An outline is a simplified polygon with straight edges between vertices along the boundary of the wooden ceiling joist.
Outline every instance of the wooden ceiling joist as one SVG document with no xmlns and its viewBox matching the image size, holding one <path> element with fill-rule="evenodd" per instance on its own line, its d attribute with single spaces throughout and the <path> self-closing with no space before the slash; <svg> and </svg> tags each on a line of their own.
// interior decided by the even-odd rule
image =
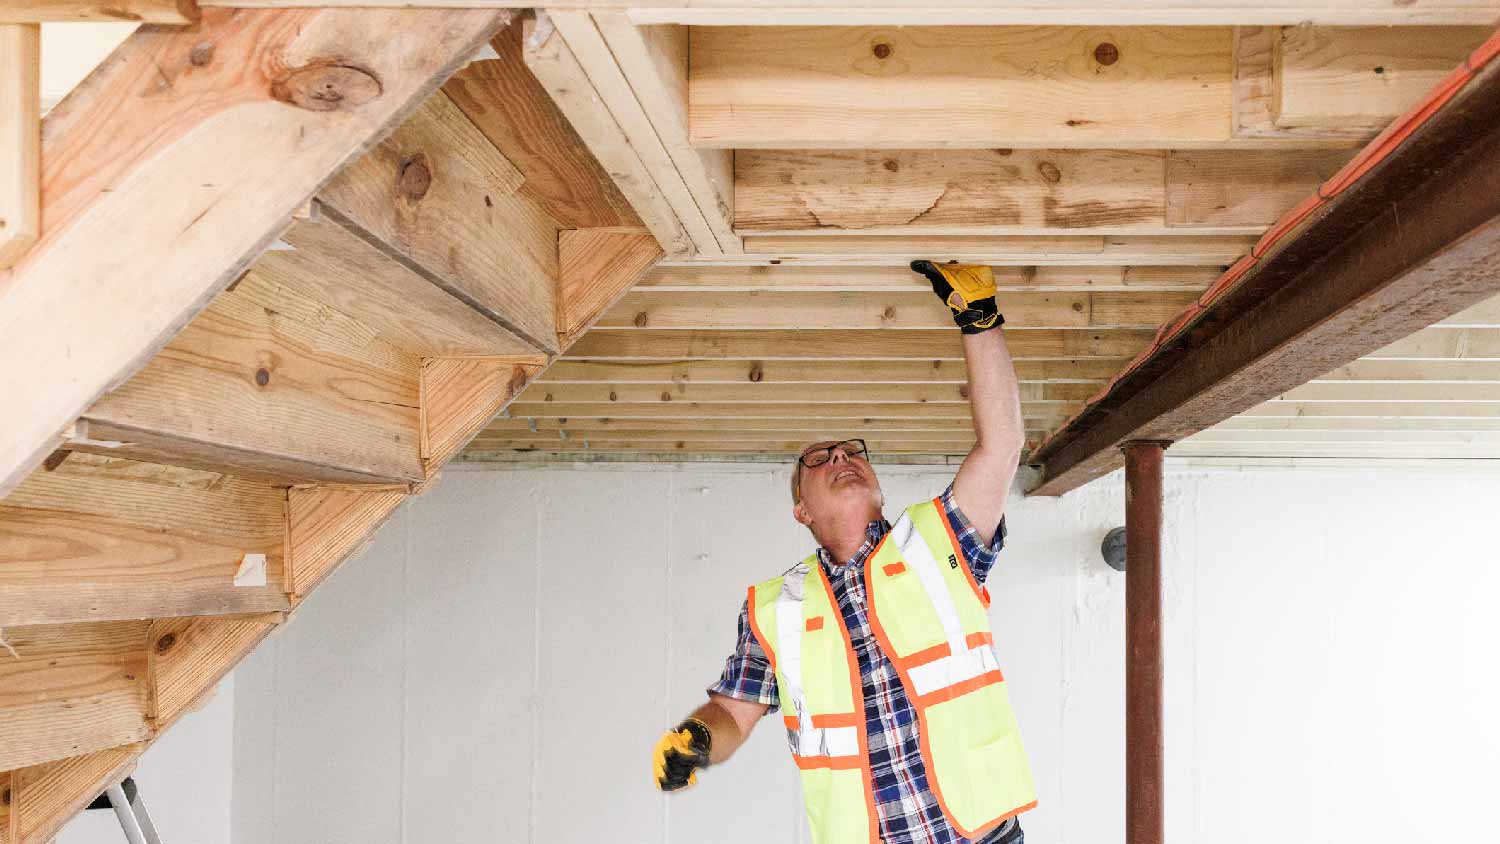
<svg viewBox="0 0 1500 844">
<path fill-rule="evenodd" d="M 930 290 L 930 283 L 904 266 L 875 267 L 678 265 L 658 267 L 635 286 L 637 291 L 684 292 L 874 292 Z M 998 285 L 1006 295 L 1013 292 L 1049 292 L 1204 291 L 1221 273 L 1220 267 L 1082 266 L 1003 266 L 993 268 Z"/>
<path fill-rule="evenodd" d="M 700 258 L 702 262 L 730 265 L 907 266 L 912 260 L 937 258 L 1002 266 L 1227 266 L 1250 249 L 1256 238 L 1245 236 L 1167 235 L 1058 235 L 1054 236 L 962 235 L 873 235 L 841 232 L 816 235 L 755 235 L 744 237 L 745 255 Z"/>
<path fill-rule="evenodd" d="M 40 27 L 32 23 L 6 23 L 0 11 L 0 269 L 8 267 L 35 242 L 40 230 L 40 99 Z"/>
<path fill-rule="evenodd" d="M 567 359 L 552 365 L 536 383 L 543 384 L 574 383 L 617 384 L 709 384 L 852 383 L 964 384 L 968 379 L 963 361 L 861 361 L 857 367 L 840 360 L 758 361 L 711 361 L 611 362 L 584 359 Z M 1120 358 L 1082 358 L 1058 360 L 1017 360 L 1016 374 L 1021 382 L 1064 383 L 1104 383 L 1125 362 Z"/>
<path fill-rule="evenodd" d="M 586 334 L 571 348 L 569 357 L 604 360 L 717 359 L 753 360 L 770 359 L 805 360 L 964 360 L 961 339 L 949 328 L 882 332 L 835 330 L 660 330 L 640 329 L 618 330 L 597 329 Z M 1012 333 L 1006 340 L 1014 359 L 1067 359 L 1091 357 L 1129 358 L 1148 346 L 1155 332 L 1136 329 L 1096 331 L 1065 329 L 1035 329 Z"/>
<path fill-rule="evenodd" d="M 1440 106 L 1430 107 L 1397 146 L 1369 154 L 1373 169 L 1330 199 L 1288 233 L 1263 249 L 1242 279 L 1032 455 L 1045 470 L 1035 493 L 1060 494 L 1121 465 L 1117 444 L 1132 439 L 1178 441 L 1390 344 L 1424 326 L 1447 319 L 1500 292 L 1500 76 L 1500 65 L 1489 52 L 1476 54 L 1477 68 L 1454 73 L 1455 87 L 1438 91 Z M 1359 385 L 1371 408 L 1391 405 L 1378 397 L 1383 385 Z M 1299 402 L 1297 412 L 1350 406 L 1336 400 L 1326 404 Z M 1438 409 L 1500 407 L 1453 399 Z M 1346 385 L 1317 383 L 1301 390 L 1325 391 Z M 1397 393 L 1424 385 L 1403 385 Z"/>
<path fill-rule="evenodd" d="M 172 25 L 188 24 L 197 21 L 199 16 L 198 4 L 193 0 L 8 0 L 0 9 L 0 23 L 80 22 L 85 21 L 112 22 L 133 22 Z"/>
</svg>

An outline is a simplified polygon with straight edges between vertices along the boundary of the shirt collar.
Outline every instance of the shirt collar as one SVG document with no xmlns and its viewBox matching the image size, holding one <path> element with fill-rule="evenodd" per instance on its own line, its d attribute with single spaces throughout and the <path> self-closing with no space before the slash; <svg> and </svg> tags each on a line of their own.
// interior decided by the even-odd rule
<svg viewBox="0 0 1500 844">
<path fill-rule="evenodd" d="M 878 544 L 891 529 L 890 523 L 883 518 L 868 522 L 865 532 L 866 538 L 855 554 L 845 565 L 857 566 L 861 565 Z M 827 574 L 832 575 L 840 566 L 834 561 L 832 553 L 825 548 L 820 546 L 817 550 L 819 560 Z"/>
</svg>

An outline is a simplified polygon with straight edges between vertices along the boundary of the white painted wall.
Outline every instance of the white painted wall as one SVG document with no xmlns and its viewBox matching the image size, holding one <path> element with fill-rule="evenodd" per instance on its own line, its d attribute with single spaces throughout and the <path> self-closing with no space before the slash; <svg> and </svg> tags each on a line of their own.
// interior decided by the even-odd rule
<svg viewBox="0 0 1500 844">
<path fill-rule="evenodd" d="M 699 788 L 666 798 L 651 789 L 648 751 L 660 732 L 700 701 L 733 641 L 735 614 L 747 583 L 781 572 L 810 546 L 787 513 L 786 472 L 750 467 L 597 467 L 450 472 L 439 487 L 396 515 L 365 556 L 344 566 L 236 675 L 233 827 L 235 844 L 427 842 L 794 842 L 804 839 L 794 774 L 775 723 L 765 723 L 734 761 L 705 773 Z M 1169 839 L 1178 842 L 1468 841 L 1484 838 L 1500 754 L 1500 681 L 1493 669 L 1500 632 L 1500 555 L 1489 531 L 1500 495 L 1498 474 L 1305 468 L 1292 473 L 1173 470 L 1167 482 L 1166 601 Z M 1123 512 L 1116 477 L 1061 500 L 1028 499 L 1013 507 L 1011 545 L 991 582 L 996 637 L 1038 779 L 1042 807 L 1024 817 L 1031 842 L 1119 841 L 1123 836 L 1123 580 L 1099 561 L 1097 543 Z M 941 490 L 949 478 L 931 469 L 883 468 L 890 510 Z"/>
</svg>

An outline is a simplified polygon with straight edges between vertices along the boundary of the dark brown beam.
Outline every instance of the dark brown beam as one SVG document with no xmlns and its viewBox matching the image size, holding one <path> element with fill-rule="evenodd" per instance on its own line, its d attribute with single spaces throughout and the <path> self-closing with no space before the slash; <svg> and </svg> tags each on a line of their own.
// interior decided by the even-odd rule
<svg viewBox="0 0 1500 844">
<path fill-rule="evenodd" d="M 1126 471 L 1126 782 L 1127 844 L 1162 844 L 1164 835 L 1163 766 L 1163 683 L 1161 601 L 1162 470 L 1165 442 L 1131 441 L 1123 449 Z"/>
<path fill-rule="evenodd" d="M 1500 292 L 1500 62 L 1492 62 L 1362 180 L 1338 195 L 1270 249 L 1241 282 L 1038 451 L 1032 459 L 1044 472 L 1032 494 L 1059 495 L 1121 466 L 1120 444 L 1135 439 L 1178 441 Z"/>
</svg>

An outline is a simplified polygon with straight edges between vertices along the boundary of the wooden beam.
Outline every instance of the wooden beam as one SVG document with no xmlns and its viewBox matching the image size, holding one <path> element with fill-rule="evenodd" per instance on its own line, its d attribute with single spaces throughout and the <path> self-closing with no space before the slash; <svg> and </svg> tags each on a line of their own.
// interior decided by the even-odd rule
<svg viewBox="0 0 1500 844">
<path fill-rule="evenodd" d="M 631 19 L 640 24 L 674 23 L 701 26 L 991 26 L 1045 25 L 1144 26 L 1305 25 L 1385 26 L 1492 23 L 1500 13 L 1500 6 L 1488 0 L 1395 5 L 1381 0 L 1316 4 L 1271 4 L 1234 0 L 1162 3 L 1146 2 L 1104 3 L 1081 0 L 990 0 L 984 3 L 958 2 L 907 5 L 873 4 L 866 0 L 822 0 L 810 6 L 790 6 L 779 0 L 737 0 L 732 4 L 641 3 L 628 6 Z"/>
<path fill-rule="evenodd" d="M 605 360 L 715 359 L 754 360 L 768 359 L 807 360 L 964 360 L 961 338 L 950 328 L 875 333 L 838 330 L 619 330 L 597 329 L 590 331 L 569 350 L 569 357 Z M 1155 332 L 1135 329 L 1087 331 L 1055 329 L 1007 332 L 1007 344 L 1016 360 L 1132 356 L 1148 346 Z"/>
<path fill-rule="evenodd" d="M 142 740 L 152 735 L 146 715 L 145 674 L 145 646 L 148 621 L 128 621 L 49 626 L 19 626 L 5 629 L 5 639 L 16 654 L 0 660 L 0 770 L 12 770 Z"/>
<path fill-rule="evenodd" d="M 29 398 L 0 406 L 0 494 L 10 490 L 58 444 L 58 434 L 110 387 L 125 380 L 273 239 L 316 186 L 396 123 L 510 17 L 508 12 L 311 10 L 207 12 L 195 27 L 140 29 L 45 119 L 43 141 L 43 229 L 39 242 L 10 271 L 0 271 L 0 360 L 39 362 L 31 366 L 8 366 L 0 376 L 0 394 Z M 245 74 L 245 67 L 272 68 L 267 74 Z"/>
<path fill-rule="evenodd" d="M 0 11 L 0 270 L 10 266 L 37 240 L 40 229 L 40 26 L 33 23 L 6 23 Z"/>
<path fill-rule="evenodd" d="M 211 618 L 159 618 L 150 625 L 146 647 L 150 718 L 158 731 L 164 729 L 192 708 L 203 695 L 213 689 L 222 678 L 281 622 L 283 613 L 269 613 L 252 616 Z"/>
<path fill-rule="evenodd" d="M 406 486 L 351 485 L 292 486 L 287 495 L 286 571 L 288 579 L 288 592 L 299 601 L 350 555 L 363 549 L 374 530 L 382 524 L 409 494 Z"/>
<path fill-rule="evenodd" d="M 1223 152 L 1217 151 L 1174 151 L 1168 155 L 1165 175 L 1166 221 L 1169 226 L 1198 227 L 1216 227 L 1242 225 L 1268 226 L 1337 172 L 1352 157 L 1353 151 L 1344 149 L 1279 150 Z"/>
<path fill-rule="evenodd" d="M 663 251 L 653 237 L 646 233 L 605 229 L 585 229 L 560 231 L 558 246 L 560 267 L 556 322 L 560 347 L 566 349 L 588 329 L 663 257 Z"/>
<path fill-rule="evenodd" d="M 558 383 L 532 385 L 516 399 L 521 402 L 601 403 L 610 405 L 655 404 L 675 402 L 768 404 L 781 402 L 867 403 L 968 404 L 967 386 L 963 384 L 817 383 L 762 383 L 727 384 L 614 384 Z M 1021 385 L 1021 400 L 1025 402 L 1063 402 L 1074 404 L 1085 400 L 1098 391 L 1098 385 L 1085 383 L 1048 383 L 1028 382 Z"/>
<path fill-rule="evenodd" d="M 141 742 L 46 763 L 11 772 L 13 844 L 46 844 L 59 832 L 64 824 L 90 803 L 109 786 L 119 782 L 134 770 L 136 761 L 148 744 Z"/>
<path fill-rule="evenodd" d="M 422 456 L 430 472 L 441 466 L 514 398 L 545 365 L 545 358 L 523 358 L 509 357 L 487 358 L 462 357 L 424 359 L 421 375 Z"/>
<path fill-rule="evenodd" d="M 600 328 L 619 329 L 875 329 L 935 329 L 952 326 L 951 312 L 929 291 L 925 293 L 848 294 L 838 293 L 710 293 L 694 295 L 674 293 L 635 292 L 627 295 L 597 322 Z M 1192 293 L 1162 292 L 1154 293 L 1016 293 L 1005 296 L 1003 308 L 1008 329 L 1051 328 L 1153 328 L 1169 320 L 1198 297 Z"/>
<path fill-rule="evenodd" d="M 1086 147 L 1159 149 L 1246 146 L 1257 142 L 1231 138 L 1231 33 L 1228 28 L 966 27 L 825 27 L 698 27 L 692 31 L 689 110 L 692 139 L 698 146 L 744 148 L 866 148 L 873 138 L 892 148 Z"/>
<path fill-rule="evenodd" d="M 1482 418 L 1475 417 L 1455 419 L 1389 418 L 1353 419 L 1300 417 L 1247 417 L 1230 418 L 1207 430 L 1217 432 L 1244 431 L 1249 432 L 1407 432 L 1450 432 L 1467 433 L 1500 431 L 1500 417 Z"/>
<path fill-rule="evenodd" d="M 1256 139 L 1260 142 L 1285 148 L 1317 147 L 1354 149 L 1370 139 L 1375 132 L 1361 127 L 1280 127 L 1276 121 L 1276 100 L 1279 83 L 1276 74 L 1281 38 L 1281 27 L 1269 25 L 1241 25 L 1233 29 L 1233 81 L 1232 134 L 1234 138 Z"/>
<path fill-rule="evenodd" d="M 694 241 L 671 205 L 659 190 L 648 168 L 631 146 L 625 132 L 613 116 L 576 56 L 546 15 L 523 22 L 524 62 L 545 89 L 599 162 L 670 257 L 685 257 L 695 253 Z"/>
<path fill-rule="evenodd" d="M 549 452 L 594 452 L 598 451 L 712 453 L 780 453 L 793 456 L 809 442 L 806 438 L 738 441 L 715 437 L 695 438 L 685 435 L 677 439 L 664 441 L 655 439 L 537 441 L 528 439 L 476 440 L 474 451 L 509 450 Z M 881 453 L 965 454 L 973 448 L 974 440 L 972 436 L 943 440 L 867 439 L 867 444 L 877 461 Z"/>
<path fill-rule="evenodd" d="M 845 418 L 825 419 L 776 418 L 706 419 L 650 419 L 592 418 L 572 419 L 515 417 L 493 419 L 482 434 L 488 438 L 517 438 L 524 433 L 559 439 L 569 439 L 584 435 L 598 435 L 600 439 L 643 439 L 680 437 L 685 433 L 708 434 L 726 433 L 740 437 L 754 435 L 763 439 L 798 432 L 899 432 L 905 434 L 939 434 L 957 436 L 954 432 L 973 433 L 972 418 L 858 419 Z"/>
<path fill-rule="evenodd" d="M 557 274 L 557 224 L 537 204 L 519 192 L 525 178 L 488 140 L 446 95 L 438 92 L 421 105 L 409 120 L 368 154 L 341 172 L 318 194 L 324 213 L 333 213 L 367 233 L 367 239 L 541 351 L 555 351 L 554 296 Z"/>
<path fill-rule="evenodd" d="M 908 402 L 883 404 L 852 402 L 831 402 L 751 404 L 747 403 L 708 403 L 677 401 L 635 404 L 542 402 L 513 402 L 506 410 L 507 418 L 524 418 L 583 419 L 587 418 L 642 419 L 794 419 L 973 419 L 967 405 L 960 403 L 923 404 Z M 1021 408 L 1023 419 L 1060 422 L 1080 408 L 1080 402 L 1023 402 Z"/>
<path fill-rule="evenodd" d="M 929 281 L 904 266 L 867 267 L 783 266 L 730 266 L 700 265 L 660 266 L 649 273 L 635 286 L 640 291 L 681 292 L 730 291 L 800 292 L 874 292 L 931 290 Z M 993 269 L 1003 295 L 1013 292 L 1148 291 L 1202 291 L 1221 274 L 1218 267 L 1171 266 L 1167 267 L 1131 266 L 1001 266 Z"/>
<path fill-rule="evenodd" d="M 283 578 L 286 493 L 274 487 L 212 473 L 77 453 L 50 471 L 39 469 L 0 503 L 0 629 L 20 625 L 277 611 L 287 609 Z"/>
<path fill-rule="evenodd" d="M 1287 27 L 1280 29 L 1272 107 L 1277 127 L 1302 127 L 1377 130 L 1413 105 L 1494 31 L 1494 24 L 1474 27 L 1433 27 L 1414 29 L 1367 27 Z"/>
<path fill-rule="evenodd" d="M 518 192 L 535 202 L 563 228 L 633 227 L 642 225 L 642 221 L 528 67 L 523 52 L 521 19 L 517 19 L 491 40 L 495 59 L 470 62 L 447 82 L 442 90 L 526 178 Z"/>
<path fill-rule="evenodd" d="M 275 481 L 420 481 L 424 476 L 418 445 L 418 359 L 371 337 L 369 330 L 287 290 L 268 283 L 253 271 L 196 318 L 132 379 L 104 397 L 82 415 L 89 430 L 65 442 L 71 448 L 235 473 Z"/>
<path fill-rule="evenodd" d="M 563 359 L 553 364 L 538 380 L 538 384 L 585 383 L 613 385 L 622 384 L 699 384 L 850 383 L 963 384 L 968 381 L 964 362 L 938 359 L 927 361 L 875 361 L 849 360 L 827 361 L 679 361 L 623 362 Z M 1101 383 L 1114 375 L 1127 362 L 1122 358 L 1084 358 L 1049 361 L 1020 360 L 1014 368 L 1021 382 L 1075 383 Z"/>
<path fill-rule="evenodd" d="M 1500 62 L 1491 62 L 1373 169 L 1268 250 L 1241 281 L 1047 444 L 1032 458 L 1045 467 L 1037 493 L 1060 494 L 1119 466 L 1116 444 L 1133 439 L 1178 440 L 1204 429 L 1500 292 L 1500 119 Z M 1299 403 L 1296 412 L 1319 405 Z"/>
<path fill-rule="evenodd" d="M 788 264 L 870 266 L 904 266 L 920 258 L 1021 266 L 1102 266 L 1106 265 L 1195 266 L 1227 266 L 1249 251 L 1256 238 L 1240 236 L 1107 236 L 1085 235 L 1036 236 L 873 235 L 843 234 L 815 236 L 751 236 L 744 239 L 745 256 L 711 259 L 726 264 Z"/>
<path fill-rule="evenodd" d="M 195 0 L 9 0 L 0 10 L 0 23 L 80 22 L 85 21 L 114 22 L 133 22 L 172 25 L 189 24 L 198 21 L 199 13 Z"/>
<path fill-rule="evenodd" d="M 1441 359 L 1500 360 L 1500 332 L 1488 330 L 1457 330 L 1437 328 L 1429 328 L 1414 333 L 1367 355 L 1366 359 Z"/>
</svg>

